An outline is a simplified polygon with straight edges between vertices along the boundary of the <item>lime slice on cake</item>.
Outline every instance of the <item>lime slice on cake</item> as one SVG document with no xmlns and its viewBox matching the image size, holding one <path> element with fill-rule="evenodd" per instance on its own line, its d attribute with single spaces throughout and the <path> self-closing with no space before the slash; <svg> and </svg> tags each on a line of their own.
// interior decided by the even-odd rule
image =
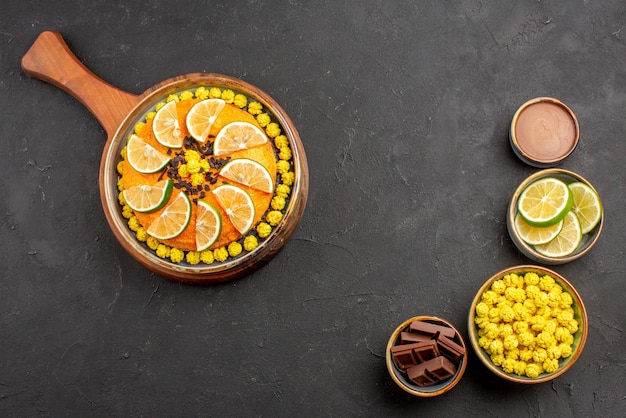
<svg viewBox="0 0 626 418">
<path fill-rule="evenodd" d="M 239 187 L 233 185 L 225 184 L 214 189 L 213 192 L 219 203 L 226 213 L 234 226 L 241 234 L 245 234 L 251 227 L 254 221 L 255 209 L 253 202 L 249 194 Z"/>
<path fill-rule="evenodd" d="M 173 181 L 169 179 L 160 181 L 153 185 L 140 185 L 131 187 L 123 191 L 124 201 L 135 211 L 145 213 L 155 211 L 163 207 L 169 201 L 173 186 Z"/>
<path fill-rule="evenodd" d="M 219 131 L 214 142 L 214 155 L 217 156 L 231 153 L 236 151 L 250 148 L 264 144 L 269 140 L 261 129 L 254 125 L 248 122 L 235 121 L 228 124 Z"/>
<path fill-rule="evenodd" d="M 229 161 L 221 170 L 219 174 L 225 178 L 260 191 L 271 193 L 273 192 L 273 181 L 269 172 L 264 166 L 257 162 L 246 158 L 242 158 Z"/>
<path fill-rule="evenodd" d="M 585 234 L 589 233 L 600 221 L 602 214 L 602 205 L 599 196 L 592 188 L 585 184 L 580 182 L 570 183 L 569 187 L 573 195 L 573 202 L 571 210 L 576 214 L 580 222 L 582 233 Z"/>
<path fill-rule="evenodd" d="M 132 135 L 127 144 L 127 159 L 129 163 L 137 172 L 144 173 L 152 173 L 160 171 L 171 161 L 170 157 L 160 152 L 136 135 Z"/>
<path fill-rule="evenodd" d="M 187 227 L 191 218 L 192 210 L 191 202 L 186 193 L 181 191 L 170 202 L 165 208 L 158 218 L 156 218 L 148 228 L 147 232 L 156 239 L 163 240 L 175 238 L 183 232 Z"/>
<path fill-rule="evenodd" d="M 551 177 L 547 177 L 538 180 L 532 183 L 523 190 L 518 200 L 518 210 L 520 214 L 529 225 L 537 227 L 545 227 L 554 225 L 564 218 L 571 208 L 573 200 L 572 194 L 568 186 L 561 180 Z"/>
<path fill-rule="evenodd" d="M 197 251 L 203 251 L 205 250 L 215 243 L 220 235 L 222 226 L 221 214 L 210 204 L 203 199 L 199 199 L 197 205 L 196 234 L 196 243 Z"/>
<path fill-rule="evenodd" d="M 568 211 L 563 219 L 563 227 L 557 236 L 548 243 L 534 246 L 535 250 L 544 256 L 556 258 L 568 256 L 576 250 L 582 241 L 582 232 L 580 223 L 577 216 L 571 211 Z"/>
<path fill-rule="evenodd" d="M 224 100 L 218 99 L 207 99 L 196 103 L 190 110 L 186 117 L 186 122 L 187 128 L 191 136 L 196 140 L 202 143 L 204 143 L 207 139 L 211 129 L 218 115 L 224 107 L 226 103 Z"/>
<path fill-rule="evenodd" d="M 153 120 L 153 132 L 158 142 L 163 145 L 170 148 L 181 148 L 184 140 L 182 132 L 179 125 L 176 103 L 174 100 L 166 103 L 163 107 L 158 110 Z"/>
<path fill-rule="evenodd" d="M 515 222 L 515 228 L 522 240 L 531 245 L 536 245 L 548 243 L 558 235 L 562 229 L 563 225 L 563 221 L 562 220 L 552 226 L 544 227 L 534 227 L 530 225 L 523 219 L 519 213 L 515 217 L 514 224 Z"/>
</svg>

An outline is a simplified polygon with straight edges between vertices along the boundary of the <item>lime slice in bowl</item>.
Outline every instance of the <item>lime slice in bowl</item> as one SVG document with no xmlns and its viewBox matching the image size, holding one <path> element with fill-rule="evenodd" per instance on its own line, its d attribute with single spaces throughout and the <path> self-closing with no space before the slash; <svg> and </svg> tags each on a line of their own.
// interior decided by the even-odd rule
<svg viewBox="0 0 626 418">
<path fill-rule="evenodd" d="M 569 183 L 569 187 L 573 195 L 573 202 L 571 210 L 576 214 L 580 222 L 582 233 L 586 234 L 593 230 L 600 220 L 602 215 L 602 206 L 601 201 L 597 193 L 589 186 L 581 182 Z"/>
<path fill-rule="evenodd" d="M 523 190 L 518 200 L 518 211 L 528 224 L 535 227 L 543 227 L 552 226 L 562 220 L 569 211 L 573 202 L 573 197 L 571 192 L 566 183 L 558 179 L 551 177 L 544 177 L 532 183 Z"/>
<path fill-rule="evenodd" d="M 582 240 L 582 232 L 580 223 L 573 211 L 568 211 L 563 219 L 563 227 L 557 236 L 549 242 L 545 244 L 535 245 L 535 250 L 544 256 L 557 258 L 561 257 L 565 257 L 575 252 Z"/>
<path fill-rule="evenodd" d="M 521 239 L 525 241 L 527 244 L 532 245 L 546 244 L 556 237 L 562 229 L 563 225 L 563 220 L 562 220 L 555 224 L 547 227 L 535 227 L 528 224 L 519 213 L 515 217 L 514 225 Z"/>
</svg>

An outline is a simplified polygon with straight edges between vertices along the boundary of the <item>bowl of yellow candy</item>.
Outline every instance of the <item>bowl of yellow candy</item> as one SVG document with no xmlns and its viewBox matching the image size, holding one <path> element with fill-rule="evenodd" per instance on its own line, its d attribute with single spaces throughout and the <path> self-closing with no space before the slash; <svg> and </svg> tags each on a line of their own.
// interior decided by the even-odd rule
<svg viewBox="0 0 626 418">
<path fill-rule="evenodd" d="M 542 383 L 556 378 L 571 368 L 582 353 L 588 334 L 588 322 L 585 306 L 577 290 L 561 275 L 547 268 L 533 265 L 520 265 L 507 268 L 491 276 L 478 291 L 471 305 L 468 320 L 468 329 L 471 344 L 481 362 L 496 375 L 510 381 L 526 384 Z"/>
</svg>

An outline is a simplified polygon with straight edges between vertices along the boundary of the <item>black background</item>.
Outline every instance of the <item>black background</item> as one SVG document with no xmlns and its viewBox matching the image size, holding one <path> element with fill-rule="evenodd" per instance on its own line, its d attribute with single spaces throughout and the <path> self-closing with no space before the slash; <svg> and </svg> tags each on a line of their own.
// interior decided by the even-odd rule
<svg viewBox="0 0 626 418">
<path fill-rule="evenodd" d="M 0 184 L 0 416 L 294 416 L 620 416 L 626 407 L 624 318 L 625 268 L 626 40 L 626 5 L 623 0 L 591 1 L 261 1 L 75 1 L 49 2 L 24 0 L 4 4 L 0 13 Z M 265 268 L 238 281 L 206 287 L 183 285 L 155 275 L 135 262 L 113 238 L 100 205 L 97 175 L 106 134 L 81 103 L 57 88 L 22 74 L 19 61 L 41 31 L 59 30 L 80 61 L 109 83 L 136 95 L 169 77 L 192 72 L 216 72 L 238 77 L 271 94 L 292 118 L 302 137 L 311 171 L 307 210 L 293 238 Z M 516 159 L 507 142 L 512 113 L 525 101 L 536 96 L 556 96 L 575 110 L 581 126 L 581 141 L 574 154 L 561 165 L 588 178 L 603 197 L 606 226 L 597 246 L 583 259 L 553 268 L 577 286 L 589 313 L 589 337 L 584 352 L 570 372 L 549 383 L 531 386 L 512 385 L 494 376 L 471 353 L 465 377 L 451 392 L 434 399 L 412 398 L 396 387 L 385 369 L 384 350 L 389 335 L 398 324 L 415 315 L 436 315 L 451 321 L 467 336 L 467 315 L 472 298 L 485 279 L 505 267 L 529 262 L 511 243 L 505 225 L 506 206 L 518 183 L 537 170 Z"/>
</svg>

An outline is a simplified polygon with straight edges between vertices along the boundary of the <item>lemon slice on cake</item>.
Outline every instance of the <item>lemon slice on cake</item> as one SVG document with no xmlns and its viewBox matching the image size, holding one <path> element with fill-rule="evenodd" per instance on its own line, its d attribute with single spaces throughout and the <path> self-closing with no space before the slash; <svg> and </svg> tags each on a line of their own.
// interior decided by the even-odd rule
<svg viewBox="0 0 626 418">
<path fill-rule="evenodd" d="M 173 198 L 160 215 L 152 223 L 147 230 L 148 234 L 159 240 L 163 240 L 175 238 L 183 232 L 187 227 L 191 218 L 192 212 L 192 207 L 190 199 L 185 192 L 182 191 Z"/>
<path fill-rule="evenodd" d="M 197 203 L 196 236 L 196 245 L 197 251 L 203 251 L 205 250 L 215 243 L 221 234 L 222 224 L 221 216 L 218 210 L 206 201 L 200 198 Z"/>
<path fill-rule="evenodd" d="M 132 135 L 127 144 L 127 159 L 130 165 L 137 171 L 141 173 L 153 173 L 161 170 L 171 161 L 170 157 L 162 153 L 147 143 L 136 135 Z"/>
<path fill-rule="evenodd" d="M 186 126 L 191 136 L 197 141 L 202 143 L 206 142 L 211 129 L 217 117 L 226 104 L 225 100 L 219 99 L 206 99 L 208 100 L 203 100 L 193 105 L 186 117 Z"/>
<path fill-rule="evenodd" d="M 252 123 L 236 121 L 228 124 L 219 131 L 214 142 L 214 146 L 213 150 L 215 156 L 227 154 L 240 150 L 246 149 L 265 144 L 268 140 L 263 131 Z"/>
<path fill-rule="evenodd" d="M 239 187 L 229 184 L 225 184 L 214 189 L 213 193 L 216 197 L 220 205 L 224 210 L 235 228 L 243 235 L 251 228 L 254 221 L 255 209 L 253 202 L 249 194 Z"/>
<path fill-rule="evenodd" d="M 268 193 L 272 193 L 274 188 L 273 180 L 269 172 L 264 166 L 257 162 L 246 158 L 230 160 L 220 171 L 220 175 L 225 178 L 246 186 Z"/>
<path fill-rule="evenodd" d="M 163 145 L 170 148 L 181 148 L 183 143 L 184 137 L 179 124 L 176 103 L 174 100 L 166 103 L 163 107 L 158 110 L 153 120 L 153 132 L 158 142 Z"/>
<path fill-rule="evenodd" d="M 124 201 L 135 211 L 145 213 L 155 211 L 163 207 L 169 199 L 173 188 L 173 181 L 169 179 L 160 181 L 153 185 L 140 185 L 131 187 L 123 191 Z"/>
</svg>

